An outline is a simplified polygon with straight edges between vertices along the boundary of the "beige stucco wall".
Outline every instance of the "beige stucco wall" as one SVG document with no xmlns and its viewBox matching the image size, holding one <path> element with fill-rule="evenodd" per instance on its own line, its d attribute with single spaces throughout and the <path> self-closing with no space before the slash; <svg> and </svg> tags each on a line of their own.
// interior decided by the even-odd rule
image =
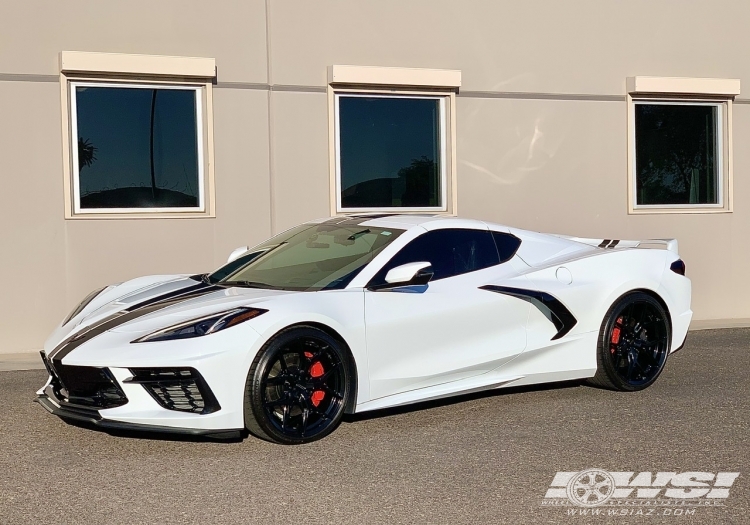
<svg viewBox="0 0 750 525">
<path fill-rule="evenodd" d="M 742 146 L 750 135 L 750 95 L 734 104 L 734 213 L 705 215 L 627 215 L 626 76 L 638 75 L 738 78 L 750 90 L 749 34 L 745 31 L 750 5 L 740 0 L 714 2 L 582 0 L 574 2 L 413 0 L 343 1 L 130 1 L 0 2 L 0 180 L 4 205 L 0 207 L 0 274 L 5 279 L 0 302 L 0 353 L 38 350 L 50 329 L 92 288 L 144 274 L 208 271 L 222 262 L 235 246 L 256 242 L 298 222 L 330 213 L 326 67 L 332 64 L 374 65 L 462 70 L 462 87 L 457 100 L 457 190 L 459 214 L 539 230 L 607 238 L 677 237 L 693 283 L 695 319 L 750 318 L 750 281 L 744 277 L 744 263 L 750 255 L 750 155 Z M 215 57 L 218 76 L 213 90 L 216 218 L 112 220 L 64 220 L 58 53 L 63 50 Z"/>
</svg>

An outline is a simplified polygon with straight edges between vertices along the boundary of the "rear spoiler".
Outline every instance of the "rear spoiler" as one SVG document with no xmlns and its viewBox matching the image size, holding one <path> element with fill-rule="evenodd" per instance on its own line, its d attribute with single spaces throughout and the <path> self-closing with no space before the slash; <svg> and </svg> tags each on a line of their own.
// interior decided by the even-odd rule
<svg viewBox="0 0 750 525">
<path fill-rule="evenodd" d="M 573 241 L 601 248 L 606 248 L 610 249 L 619 248 L 659 248 L 668 250 L 678 255 L 678 243 L 677 239 L 658 239 L 636 240 L 599 239 L 584 238 L 564 236 L 560 237 Z"/>
</svg>

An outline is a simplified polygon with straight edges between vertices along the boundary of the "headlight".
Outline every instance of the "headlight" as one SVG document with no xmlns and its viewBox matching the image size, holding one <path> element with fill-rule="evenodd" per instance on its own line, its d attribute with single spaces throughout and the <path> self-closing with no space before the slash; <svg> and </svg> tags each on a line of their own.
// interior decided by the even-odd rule
<svg viewBox="0 0 750 525">
<path fill-rule="evenodd" d="M 78 315 L 90 302 L 108 287 L 103 287 L 92 292 L 85 297 L 78 305 L 67 317 L 63 322 L 62 326 L 66 325 L 72 319 Z"/>
<path fill-rule="evenodd" d="M 133 343 L 148 342 L 182 339 L 204 336 L 214 333 L 254 318 L 268 311 L 267 310 L 256 308 L 245 308 L 243 307 L 201 318 L 192 320 L 176 325 L 171 326 L 132 341 Z"/>
</svg>

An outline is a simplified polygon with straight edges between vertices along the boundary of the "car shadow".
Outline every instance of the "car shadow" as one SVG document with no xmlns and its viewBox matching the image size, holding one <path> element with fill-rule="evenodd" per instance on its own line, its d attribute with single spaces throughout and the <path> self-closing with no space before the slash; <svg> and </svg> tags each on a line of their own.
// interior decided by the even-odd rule
<svg viewBox="0 0 750 525">
<path fill-rule="evenodd" d="M 245 430 L 241 430 L 222 432 L 215 434 L 201 435 L 179 434 L 165 432 L 132 430 L 125 430 L 108 428 L 104 428 L 88 423 L 76 420 L 61 418 L 66 424 L 75 427 L 98 432 L 121 438 L 144 439 L 158 441 L 186 442 L 203 443 L 235 443 L 243 441 L 250 434 Z"/>
<path fill-rule="evenodd" d="M 399 406 L 380 409 L 357 414 L 347 414 L 343 416 L 342 422 L 347 424 L 425 410 L 454 405 L 474 400 L 497 396 L 504 396 L 522 393 L 573 388 L 584 385 L 583 381 L 577 380 L 543 384 L 495 389 L 425 401 Z M 81 421 L 62 418 L 66 424 L 91 431 L 92 430 L 119 438 L 161 441 L 201 443 L 238 443 L 243 441 L 251 435 L 247 430 L 241 430 L 223 432 L 216 435 L 200 435 L 178 434 L 151 431 L 127 430 L 104 428 Z"/>
</svg>

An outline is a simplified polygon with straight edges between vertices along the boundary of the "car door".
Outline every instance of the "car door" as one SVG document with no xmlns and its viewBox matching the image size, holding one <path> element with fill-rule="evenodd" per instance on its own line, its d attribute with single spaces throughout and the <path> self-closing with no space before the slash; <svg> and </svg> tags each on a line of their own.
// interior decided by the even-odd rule
<svg viewBox="0 0 750 525">
<path fill-rule="evenodd" d="M 365 317 L 370 386 L 372 399 L 476 376 L 497 368 L 523 351 L 526 343 L 526 325 L 529 304 L 479 288 L 506 272 L 515 272 L 509 265 L 502 265 L 490 230 L 445 228 L 425 232 L 408 243 L 385 264 L 371 280 L 365 292 Z M 435 274 L 427 285 L 409 286 L 378 290 L 389 270 L 407 262 L 429 261 Z"/>
</svg>

